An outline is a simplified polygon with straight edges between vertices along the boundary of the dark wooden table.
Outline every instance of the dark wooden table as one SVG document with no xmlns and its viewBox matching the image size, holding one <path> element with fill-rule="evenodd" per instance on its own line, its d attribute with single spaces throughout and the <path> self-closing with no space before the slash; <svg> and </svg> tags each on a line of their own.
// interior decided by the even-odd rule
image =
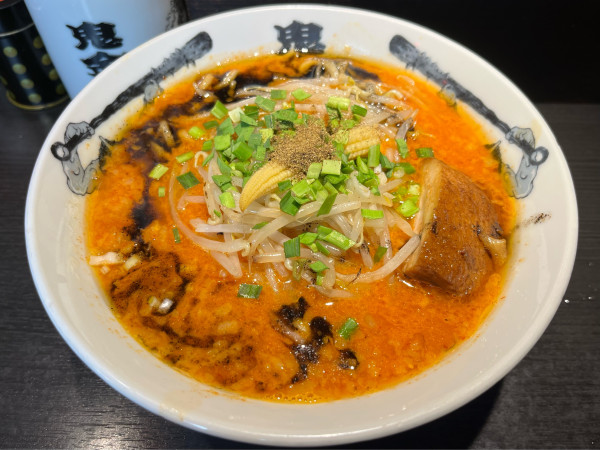
<svg viewBox="0 0 600 450">
<path fill-rule="evenodd" d="M 355 448 L 599 448 L 600 443 L 600 101 L 597 87 L 586 94 L 577 86 L 569 99 L 563 90 L 538 89 L 534 81 L 536 65 L 529 60 L 529 78 L 519 71 L 516 76 L 531 80 L 526 90 L 553 130 L 567 158 L 576 186 L 580 215 L 579 245 L 573 276 L 557 314 L 539 342 L 519 365 L 490 390 L 460 409 L 438 420 L 410 431 L 382 439 L 349 446 Z M 23 223 L 25 200 L 30 174 L 45 136 L 61 112 L 62 106 L 41 112 L 24 112 L 9 104 L 2 91 L 0 106 L 0 446 L 4 448 L 88 448 L 92 447 L 213 448 L 246 448 L 251 446 L 207 436 L 175 425 L 140 408 L 109 387 L 85 366 L 62 340 L 45 313 L 30 276 L 25 250 Z M 231 1 L 202 6 L 200 2 L 190 2 L 190 16 L 196 17 L 238 5 Z M 587 62 L 581 61 L 569 70 L 585 69 Z M 581 83 L 591 82 L 592 76 L 584 75 Z"/>
</svg>

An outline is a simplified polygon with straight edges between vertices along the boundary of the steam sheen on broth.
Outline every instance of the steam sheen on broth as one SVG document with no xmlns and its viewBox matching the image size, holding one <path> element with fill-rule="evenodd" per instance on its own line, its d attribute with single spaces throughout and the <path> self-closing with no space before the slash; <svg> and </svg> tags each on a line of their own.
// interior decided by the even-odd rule
<svg viewBox="0 0 600 450">
<path fill-rule="evenodd" d="M 266 55 L 232 62 L 173 86 L 130 118 L 126 128 L 103 157 L 96 190 L 88 196 L 86 211 L 87 246 L 93 267 L 115 313 L 128 332 L 157 357 L 200 382 L 267 401 L 320 402 L 361 395 L 388 388 L 438 363 L 449 351 L 473 335 L 500 297 L 506 266 L 505 240 L 515 225 L 515 204 L 506 192 L 497 163 L 486 146 L 489 140 L 465 109 L 439 94 L 437 89 L 410 72 L 364 60 L 292 54 Z M 471 276 L 449 273 L 440 258 L 457 257 Z M 452 228 L 462 216 L 461 234 Z"/>
</svg>

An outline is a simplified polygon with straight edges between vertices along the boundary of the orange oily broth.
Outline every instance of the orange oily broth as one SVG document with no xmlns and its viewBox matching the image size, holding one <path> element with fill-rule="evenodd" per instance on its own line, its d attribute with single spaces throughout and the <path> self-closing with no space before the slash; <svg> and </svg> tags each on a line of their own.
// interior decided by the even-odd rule
<svg viewBox="0 0 600 450">
<path fill-rule="evenodd" d="M 164 268 L 136 266 L 140 276 L 168 277 L 176 264 L 186 284 L 173 311 L 165 316 L 152 315 L 144 292 L 115 300 L 111 303 L 117 317 L 128 332 L 160 359 L 201 382 L 261 399 L 301 402 L 326 401 L 365 394 L 390 387 L 432 366 L 457 345 L 474 334 L 499 297 L 503 281 L 502 272 L 491 275 L 483 289 L 464 297 L 453 297 L 424 286 L 410 287 L 397 273 L 375 284 L 350 286 L 355 296 L 348 299 L 330 299 L 290 277 L 278 293 L 272 291 L 260 267 L 256 264 L 238 280 L 230 276 L 207 253 L 182 236 L 181 243 L 175 244 L 167 197 L 157 198 L 158 186 L 168 186 L 173 164 L 169 164 L 171 171 L 161 179 L 150 183 L 149 192 L 155 217 L 140 236 L 159 254 L 173 253 L 177 259 L 165 259 Z M 361 61 L 360 66 L 379 75 L 383 82 L 397 85 L 410 93 L 407 104 L 419 109 L 414 133 L 410 133 L 407 139 L 411 154 L 408 160 L 418 169 L 414 177 L 418 181 L 419 161 L 413 153 L 417 147 L 433 147 L 436 157 L 468 174 L 483 189 L 497 206 L 501 226 L 507 234 L 514 228 L 515 202 L 505 193 L 497 165 L 484 145 L 488 142 L 479 125 L 460 107 L 449 107 L 436 88 L 411 74 Z M 143 198 L 145 175 L 151 166 L 144 158 L 134 160 L 124 149 L 125 143 L 115 145 L 107 159 L 96 191 L 88 196 L 86 213 L 88 250 L 92 256 L 112 251 L 130 254 L 142 244 L 132 242 L 125 230 L 132 226 L 131 208 Z M 318 364 L 308 364 L 308 376 L 300 382 L 290 383 L 300 369 L 287 340 L 272 326 L 273 314 L 283 305 L 295 303 L 302 295 L 310 306 L 298 328 L 306 328 L 312 317 L 323 316 L 332 326 L 334 338 L 320 348 Z M 185 82 L 166 91 L 152 104 L 131 118 L 123 137 L 162 113 L 169 105 L 184 103 L 195 94 L 191 82 Z M 174 118 L 170 123 L 177 131 L 180 141 L 170 158 L 191 151 L 199 151 L 203 140 L 195 141 L 185 131 L 200 122 L 193 116 Z M 286 57 L 273 55 L 218 68 L 223 73 L 231 68 L 284 71 Z M 127 271 L 121 266 L 112 266 L 107 272 L 96 270 L 98 279 L 109 297 Z M 239 283 L 260 284 L 264 286 L 259 299 L 237 298 Z M 353 370 L 338 367 L 339 349 L 350 348 L 357 357 L 358 366 Z M 339 337 L 336 332 L 349 316 L 359 323 L 358 331 L 347 341 Z M 185 222 L 194 217 L 207 218 L 205 205 L 188 204 L 180 216 Z M 407 239 L 401 231 L 393 230 L 392 237 L 395 249 Z M 202 184 L 187 190 L 187 195 L 202 195 Z M 394 142 L 382 142 L 382 152 L 394 151 Z M 348 272 L 356 271 L 350 261 Z"/>
</svg>

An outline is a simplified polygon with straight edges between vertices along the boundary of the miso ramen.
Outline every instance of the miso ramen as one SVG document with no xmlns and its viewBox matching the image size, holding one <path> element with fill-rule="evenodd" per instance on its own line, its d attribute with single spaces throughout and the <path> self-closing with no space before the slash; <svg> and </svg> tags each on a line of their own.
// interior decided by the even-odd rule
<svg viewBox="0 0 600 450">
<path fill-rule="evenodd" d="M 274 401 L 319 402 L 358 396 L 388 388 L 435 365 L 455 347 L 473 335 L 501 295 L 507 263 L 507 246 L 515 221 L 515 203 L 505 190 L 498 163 L 487 146 L 489 139 L 468 112 L 414 73 L 366 60 L 292 53 L 263 55 L 227 63 L 170 87 L 130 118 L 123 132 L 115 138 L 102 160 L 95 191 L 87 197 L 86 238 L 90 261 L 119 321 L 131 335 L 159 359 L 200 382 L 246 396 Z"/>
</svg>

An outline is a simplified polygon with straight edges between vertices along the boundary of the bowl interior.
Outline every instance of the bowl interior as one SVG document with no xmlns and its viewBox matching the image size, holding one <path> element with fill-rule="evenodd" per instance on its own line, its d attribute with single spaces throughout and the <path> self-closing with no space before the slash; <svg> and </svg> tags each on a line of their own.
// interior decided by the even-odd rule
<svg viewBox="0 0 600 450">
<path fill-rule="evenodd" d="M 522 93 L 497 70 L 468 50 L 434 32 L 402 20 L 359 10 L 338 7 L 285 5 L 242 10 L 214 16 L 188 24 L 156 38 L 124 56 L 94 79 L 69 105 L 48 136 L 36 164 L 30 185 L 26 210 L 26 235 L 28 256 L 35 284 L 46 310 L 61 335 L 82 360 L 112 387 L 142 406 L 177 423 L 207 433 L 236 440 L 277 445 L 323 445 L 369 439 L 405 430 L 436 418 L 468 402 L 498 381 L 530 350 L 549 323 L 565 291 L 574 261 L 578 222 L 573 183 L 564 157 L 546 122 Z M 73 160 L 61 161 L 51 151 L 54 143 L 65 142 L 69 124 L 94 123 L 94 135 L 78 144 L 77 152 L 84 170 L 98 156 L 99 136 L 110 137 L 118 131 L 123 118 L 140 107 L 149 85 L 148 75 L 189 43 L 206 36 L 210 38 L 210 48 L 203 47 L 195 64 L 185 59 L 176 75 L 158 83 L 163 87 L 174 79 L 241 54 L 280 50 L 287 45 L 324 46 L 331 52 L 372 58 L 419 71 L 425 56 L 453 81 L 459 96 L 464 88 L 487 108 L 472 108 L 491 135 L 501 142 L 504 159 L 517 174 L 530 177 L 522 183 L 531 191 L 519 199 L 520 217 L 514 245 L 511 273 L 502 299 L 477 335 L 451 354 L 442 363 L 419 376 L 392 389 L 364 397 L 316 405 L 277 404 L 245 399 L 201 385 L 161 363 L 129 336 L 113 316 L 84 258 L 82 208 L 85 197 L 66 181 Z M 413 60 L 392 45 L 399 37 L 411 44 L 421 57 Z M 527 140 L 532 150 L 547 149 L 547 159 L 524 152 L 516 143 Z M 107 112 L 111 101 L 128 92 L 130 102 Z M 531 131 L 526 135 L 509 133 L 516 128 Z M 304 35 L 293 35 L 299 27 L 304 29 Z M 519 172 L 524 160 L 530 164 Z M 259 19 L 261 27 L 250 26 Z M 497 120 L 490 120 L 489 109 Z"/>
</svg>

